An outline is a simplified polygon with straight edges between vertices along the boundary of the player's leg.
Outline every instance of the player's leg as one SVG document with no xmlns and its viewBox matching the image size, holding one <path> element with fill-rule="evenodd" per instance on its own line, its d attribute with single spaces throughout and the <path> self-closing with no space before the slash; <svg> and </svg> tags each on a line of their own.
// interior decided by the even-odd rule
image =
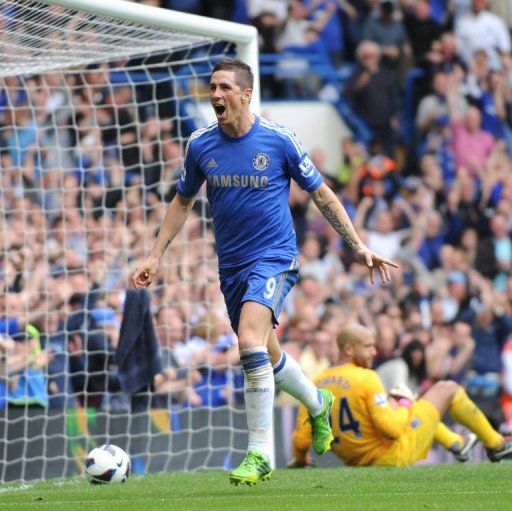
<svg viewBox="0 0 512 511">
<path fill-rule="evenodd" d="M 288 393 L 305 405 L 309 413 L 309 417 L 312 427 L 312 443 L 317 454 L 322 454 L 329 450 L 333 438 L 329 418 L 334 402 L 334 398 L 331 392 L 326 389 L 318 389 L 305 375 L 296 361 L 281 349 L 274 328 L 270 333 L 267 346 L 274 373 L 276 387 Z"/>
<path fill-rule="evenodd" d="M 235 484 L 253 484 L 260 480 L 269 479 L 271 472 L 269 461 L 270 453 L 270 429 L 273 411 L 274 389 L 274 379 L 266 344 L 272 325 L 273 318 L 271 309 L 257 302 L 247 301 L 242 306 L 238 328 L 238 338 L 241 362 L 244 375 L 244 392 L 249 434 L 248 452 L 241 465 L 230 473 L 230 481 Z"/>
<path fill-rule="evenodd" d="M 226 304 L 232 327 L 239 337 L 239 346 L 244 377 L 245 398 L 249 431 L 249 451 L 239 467 L 230 473 L 230 481 L 236 484 L 242 483 L 253 484 L 260 479 L 267 479 L 270 475 L 271 471 L 268 459 L 268 454 L 270 447 L 268 438 L 273 407 L 274 385 L 272 369 L 265 346 L 269 332 L 272 327 L 272 311 L 263 305 L 250 301 L 246 297 L 250 282 L 250 275 L 252 268 L 248 267 L 236 272 L 220 271 L 221 288 Z"/>
<path fill-rule="evenodd" d="M 453 454 L 458 461 L 465 462 L 469 460 L 471 452 L 478 440 L 478 438 L 473 432 L 465 436 L 456 433 L 449 428 L 444 423 L 440 422 L 437 427 L 435 433 L 434 440 Z"/>
<path fill-rule="evenodd" d="M 435 384 L 422 398 L 435 406 L 441 416 L 449 409 L 454 420 L 476 434 L 486 448 L 491 461 L 499 461 L 502 457 L 512 453 L 512 444 L 508 444 L 502 435 L 495 431 L 483 413 L 467 395 L 464 389 L 459 385 L 452 381 L 442 381 Z"/>
<path fill-rule="evenodd" d="M 462 435 L 456 433 L 449 428 L 444 423 L 440 422 L 437 427 L 435 432 L 434 441 L 438 443 L 446 449 L 450 451 L 451 449 L 456 448 L 459 450 L 463 447 L 464 443 L 464 439 Z"/>
<path fill-rule="evenodd" d="M 274 377 L 276 387 L 288 393 L 306 406 L 310 415 L 314 416 L 319 414 L 322 409 L 322 397 L 319 389 L 305 376 L 297 362 L 288 354 L 281 350 L 274 328 L 270 333 L 267 345 L 271 363 L 273 367 Z"/>
</svg>

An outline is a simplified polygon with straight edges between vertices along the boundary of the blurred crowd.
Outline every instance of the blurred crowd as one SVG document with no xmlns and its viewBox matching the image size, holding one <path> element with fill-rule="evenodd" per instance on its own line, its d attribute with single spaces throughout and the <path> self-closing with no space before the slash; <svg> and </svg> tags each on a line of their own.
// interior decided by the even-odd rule
<svg viewBox="0 0 512 511">
<path fill-rule="evenodd" d="M 218 2 L 187 0 L 144 0 L 140 2 L 255 25 L 259 30 L 262 59 L 274 54 L 273 72 L 262 75 L 263 92 L 268 98 L 323 98 L 327 87 L 337 89 L 328 99 L 341 104 L 362 129 L 342 141 L 344 160 L 338 168 L 325 168 L 326 155 L 303 140 L 314 162 L 345 205 L 361 237 L 371 249 L 401 263 L 387 286 L 371 285 L 366 272 L 313 205 L 308 195 L 292 183 L 290 199 L 300 250 L 301 277 L 285 303 L 278 330 L 284 349 L 296 358 L 307 375 L 313 377 L 336 359 L 334 338 L 347 321 L 359 321 L 376 330 L 378 354 L 376 367 L 388 388 L 402 382 L 421 393 L 438 380 L 453 379 L 462 385 L 496 423 L 512 429 L 512 112 L 511 3 L 496 0 L 237 0 Z M 157 84 L 113 83 L 109 64 L 93 64 L 80 74 L 61 72 L 3 79 L 0 85 L 0 280 L 0 406 L 92 406 L 105 409 L 129 409 L 116 364 L 127 283 L 136 261 L 145 254 L 164 215 L 183 162 L 183 133 L 174 104 L 165 104 Z M 163 367 L 150 384 L 152 406 L 179 408 L 239 404 L 241 383 L 236 339 L 230 327 L 219 285 L 214 242 L 207 202 L 198 200 L 185 227 L 165 255 L 151 298 L 151 309 Z M 329 72 L 308 73 L 311 64 Z M 277 397 L 281 404 L 290 403 L 285 396 Z"/>
</svg>

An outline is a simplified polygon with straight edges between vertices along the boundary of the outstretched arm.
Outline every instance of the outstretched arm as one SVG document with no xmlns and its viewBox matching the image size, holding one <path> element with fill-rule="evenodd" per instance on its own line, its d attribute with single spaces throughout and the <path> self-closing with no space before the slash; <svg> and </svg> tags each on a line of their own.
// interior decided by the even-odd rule
<svg viewBox="0 0 512 511">
<path fill-rule="evenodd" d="M 343 205 L 331 189 L 324 183 L 316 190 L 311 193 L 314 202 L 324 217 L 328 220 L 331 225 L 340 235 L 344 241 L 354 252 L 358 261 L 369 268 L 371 282 L 374 283 L 374 271 L 376 268 L 379 272 L 383 283 L 390 281 L 390 275 L 388 266 L 398 267 L 398 264 L 379 255 L 369 250 L 363 243 L 358 236 L 350 219 Z"/>
<path fill-rule="evenodd" d="M 169 245 L 181 229 L 193 205 L 195 198 L 187 198 L 177 193 L 169 206 L 159 231 L 152 249 L 144 261 L 138 267 L 132 277 L 132 283 L 135 288 L 149 287 L 158 269 L 161 257 Z"/>
</svg>

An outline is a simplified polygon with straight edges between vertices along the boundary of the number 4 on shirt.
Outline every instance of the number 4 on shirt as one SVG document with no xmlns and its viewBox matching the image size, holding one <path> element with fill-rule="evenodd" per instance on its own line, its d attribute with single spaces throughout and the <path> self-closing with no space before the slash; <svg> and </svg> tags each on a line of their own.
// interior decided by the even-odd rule
<svg viewBox="0 0 512 511">
<path fill-rule="evenodd" d="M 349 405 L 347 398 L 344 397 L 340 399 L 339 416 L 339 429 L 341 433 L 353 430 L 355 437 L 359 438 L 362 436 L 360 430 L 360 422 L 355 420 Z"/>
</svg>

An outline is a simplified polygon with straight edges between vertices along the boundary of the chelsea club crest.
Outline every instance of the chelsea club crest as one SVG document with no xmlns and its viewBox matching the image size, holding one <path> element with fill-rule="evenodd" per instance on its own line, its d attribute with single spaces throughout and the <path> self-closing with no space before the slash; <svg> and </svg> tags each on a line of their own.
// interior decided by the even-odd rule
<svg viewBox="0 0 512 511">
<path fill-rule="evenodd" d="M 262 171 L 268 168 L 270 161 L 269 157 L 265 153 L 259 152 L 254 157 L 252 161 L 253 166 L 258 170 Z"/>
</svg>

